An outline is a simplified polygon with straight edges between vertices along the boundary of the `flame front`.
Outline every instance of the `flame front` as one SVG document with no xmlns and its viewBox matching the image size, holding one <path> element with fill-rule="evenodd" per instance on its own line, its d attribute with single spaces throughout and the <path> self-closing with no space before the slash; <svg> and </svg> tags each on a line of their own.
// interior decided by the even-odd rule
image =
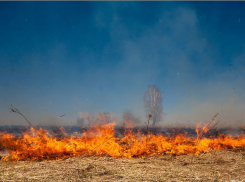
<svg viewBox="0 0 245 182">
<path fill-rule="evenodd" d="M 124 123 L 127 127 L 122 137 L 116 137 L 114 127 L 116 123 L 96 124 L 87 131 L 83 133 L 83 136 L 69 136 L 64 132 L 64 128 L 60 128 L 60 131 L 64 133 L 62 138 L 57 138 L 49 134 L 47 130 L 42 129 L 36 130 L 32 127 L 29 132 L 24 132 L 22 137 L 15 137 L 14 135 L 7 133 L 0 133 L 0 146 L 10 153 L 1 159 L 6 161 L 10 160 L 14 162 L 21 160 L 40 160 L 63 159 L 73 156 L 90 155 L 105 155 L 113 157 L 123 157 L 127 158 L 138 157 L 143 157 L 156 155 L 173 154 L 179 155 L 188 154 L 192 154 L 199 155 L 204 152 L 210 150 L 228 149 L 230 148 L 245 147 L 245 136 L 241 135 L 235 138 L 227 135 L 220 135 L 216 138 L 204 138 L 200 135 L 208 131 L 207 124 L 203 127 L 199 124 L 196 129 L 197 135 L 195 138 L 189 137 L 183 134 L 179 134 L 175 136 L 167 136 L 160 134 L 149 133 L 146 135 L 137 133 L 133 133 L 133 127 L 127 119 Z"/>
</svg>

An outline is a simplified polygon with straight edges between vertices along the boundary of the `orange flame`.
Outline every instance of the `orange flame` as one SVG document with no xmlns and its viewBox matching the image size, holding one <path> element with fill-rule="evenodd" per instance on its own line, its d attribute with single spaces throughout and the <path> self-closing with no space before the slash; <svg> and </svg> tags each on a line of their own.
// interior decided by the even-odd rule
<svg viewBox="0 0 245 182">
<path fill-rule="evenodd" d="M 149 133 L 146 135 L 133 132 L 133 126 L 131 120 L 125 120 L 124 123 L 125 129 L 123 137 L 116 137 L 114 128 L 116 120 L 112 123 L 106 123 L 103 115 L 101 115 L 99 122 L 93 126 L 80 137 L 76 132 L 72 137 L 65 133 L 64 128 L 60 128 L 63 137 L 59 138 L 52 136 L 47 130 L 40 128 L 38 131 L 32 128 L 27 132 L 23 132 L 23 137 L 17 137 L 11 134 L 4 132 L 0 133 L 0 146 L 9 152 L 6 156 L 2 158 L 5 162 L 10 160 L 14 162 L 21 160 L 41 160 L 64 159 L 72 156 L 91 155 L 98 155 L 100 156 L 105 155 L 113 157 L 123 157 L 127 158 L 138 157 L 143 157 L 156 155 L 173 154 L 179 155 L 188 154 L 193 154 L 198 155 L 208 150 L 217 150 L 241 147 L 245 147 L 245 136 L 241 135 L 235 138 L 227 135 L 220 135 L 216 138 L 203 138 L 202 134 L 208 132 L 208 125 L 207 124 L 201 127 L 200 123 L 196 126 L 197 137 L 188 137 L 183 134 L 179 134 L 176 136 L 167 136 L 160 134 Z"/>
</svg>

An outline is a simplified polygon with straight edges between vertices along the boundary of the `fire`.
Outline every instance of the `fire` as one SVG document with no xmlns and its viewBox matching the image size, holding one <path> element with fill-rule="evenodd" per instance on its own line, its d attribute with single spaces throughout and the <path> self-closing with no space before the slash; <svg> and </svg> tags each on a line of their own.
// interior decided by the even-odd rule
<svg viewBox="0 0 245 182">
<path fill-rule="evenodd" d="M 199 155 L 207 151 L 212 150 L 228 149 L 232 148 L 245 147 L 245 136 L 243 135 L 236 137 L 225 135 L 220 135 L 214 138 L 206 138 L 201 135 L 208 132 L 208 123 L 202 127 L 199 123 L 196 128 L 197 136 L 195 137 L 189 137 L 184 134 L 179 134 L 175 136 L 165 136 L 167 135 L 149 133 L 147 134 L 140 134 L 140 132 L 134 133 L 132 125 L 129 120 L 125 120 L 123 127 L 125 127 L 122 137 L 116 137 L 116 132 L 114 128 L 116 122 L 110 123 L 105 123 L 105 118 L 101 116 L 99 124 L 95 124 L 80 136 L 76 133 L 70 137 L 65 131 L 64 128 L 60 128 L 61 137 L 56 137 L 52 135 L 46 130 L 41 128 L 37 130 L 32 127 L 28 132 L 22 132 L 23 136 L 19 137 L 4 132 L 0 133 L 0 148 L 4 148 L 8 152 L 6 156 L 1 159 L 5 161 L 10 160 L 14 162 L 21 160 L 46 160 L 63 159 L 75 156 L 88 155 L 86 156 L 97 155 L 101 156 L 105 155 L 113 157 L 122 157 L 127 158 L 169 154 L 181 155 L 192 154 Z"/>
</svg>

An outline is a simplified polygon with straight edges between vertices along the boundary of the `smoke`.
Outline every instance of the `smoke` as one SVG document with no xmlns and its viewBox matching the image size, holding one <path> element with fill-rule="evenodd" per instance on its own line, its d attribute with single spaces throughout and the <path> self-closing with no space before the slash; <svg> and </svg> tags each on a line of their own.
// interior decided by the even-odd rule
<svg viewBox="0 0 245 182">
<path fill-rule="evenodd" d="M 65 125 L 75 124 L 79 126 L 88 125 L 97 118 L 78 111 L 88 111 L 93 116 L 102 110 L 110 111 L 119 117 L 123 115 L 125 108 L 143 118 L 141 122 L 146 120 L 143 108 L 143 95 L 149 85 L 155 85 L 159 87 L 163 98 L 164 124 L 183 123 L 194 125 L 201 121 L 208 122 L 219 111 L 220 126 L 240 126 L 244 121 L 242 113 L 244 107 L 245 54 L 243 40 L 244 27 L 240 26 L 241 12 L 232 13 L 232 7 L 225 10 L 213 5 L 202 3 L 207 8 L 198 8 L 198 3 L 174 2 L 107 2 L 90 4 L 89 7 L 83 6 L 84 11 L 72 8 L 73 17 L 66 7 L 55 7 L 54 19 L 49 18 L 38 21 L 42 16 L 36 14 L 33 8 L 31 14 L 26 14 L 28 22 L 24 27 L 28 27 L 27 31 L 23 31 L 21 37 L 10 39 L 14 35 L 20 35 L 10 30 L 18 30 L 15 26 L 15 20 L 19 25 L 26 17 L 19 16 L 12 20 L 11 26 L 6 33 L 7 41 L 2 43 L 1 63 L 0 82 L 2 90 L 0 94 L 0 104 L 1 124 L 25 124 L 24 120 L 8 111 L 7 107 L 11 104 L 16 105 L 33 124 L 56 124 Z M 57 27 L 64 27 L 64 32 L 55 31 Z M 232 14 L 233 16 L 225 21 L 223 17 Z M 33 27 L 39 31 L 33 35 Z M 20 12 L 29 12 L 21 7 Z M 67 13 L 64 20 L 62 10 Z M 65 117 L 58 117 L 65 112 Z M 15 43 L 21 38 L 20 44 Z M 7 16 L 5 22 L 10 22 Z M 43 27 L 46 31 L 41 31 Z M 22 48 L 19 52 L 17 48 Z M 109 114 L 107 119 L 110 120 Z"/>
<path fill-rule="evenodd" d="M 83 126 L 87 126 L 92 123 L 93 123 L 93 121 L 92 117 L 89 113 L 85 112 L 78 111 L 80 112 L 78 112 L 79 118 L 78 116 L 76 125 L 81 127 Z"/>
<path fill-rule="evenodd" d="M 80 116 L 77 120 L 77 126 L 80 126 L 81 127 L 85 125 L 84 122 L 85 124 L 84 118 L 80 118 Z"/>
<path fill-rule="evenodd" d="M 125 110 L 123 113 L 122 119 L 123 121 L 126 120 L 130 120 L 134 126 L 142 124 L 141 123 L 141 121 L 139 117 L 138 117 L 134 114 L 133 113 L 133 112 L 129 110 Z"/>
<path fill-rule="evenodd" d="M 245 107 L 244 86 L 244 64 L 245 56 L 244 52 L 233 51 L 233 56 L 227 55 L 221 48 L 221 43 L 218 38 L 220 32 L 230 36 L 227 32 L 220 30 L 216 33 L 216 27 L 214 24 L 208 26 L 206 30 L 203 28 L 207 20 L 202 18 L 195 8 L 190 6 L 184 6 L 178 7 L 173 11 L 164 10 L 156 13 L 158 15 L 159 21 L 152 20 L 152 24 L 143 28 L 139 28 L 140 36 L 135 36 L 133 40 L 127 38 L 130 34 L 128 25 L 118 22 L 121 20 L 116 20 L 112 23 L 116 29 L 111 29 L 111 35 L 114 36 L 119 32 L 124 32 L 125 40 L 120 46 L 124 53 L 122 62 L 119 62 L 118 69 L 116 69 L 113 78 L 119 82 L 127 84 L 130 90 L 125 92 L 130 95 L 127 104 L 130 105 L 130 100 L 142 100 L 142 94 L 146 89 L 148 84 L 156 84 L 163 92 L 164 105 L 163 105 L 165 117 L 163 123 L 168 124 L 180 123 L 188 125 L 195 125 L 199 122 L 209 122 L 218 111 L 220 120 L 219 127 L 225 127 L 230 126 L 234 127 L 244 125 L 244 117 L 243 112 Z M 138 102 L 138 105 L 131 110 L 134 112 L 141 112 L 142 102 Z M 213 33 L 207 36 L 204 31 L 208 30 Z M 216 17 L 221 19 L 221 14 Z"/>
<path fill-rule="evenodd" d="M 104 112 L 102 113 L 97 113 L 95 117 L 94 117 L 87 112 L 83 112 L 79 111 L 79 118 L 78 116 L 76 125 L 79 126 L 94 126 L 92 125 L 99 124 L 114 123 L 116 124 L 117 122 L 117 117 L 115 116 L 111 113 Z"/>
<path fill-rule="evenodd" d="M 241 127 L 245 125 L 245 116 L 244 111 L 245 107 L 244 103 L 240 101 L 238 97 L 234 96 L 226 99 L 228 100 L 218 103 L 208 100 L 202 103 L 196 102 L 187 107 L 191 108 L 186 111 L 183 111 L 184 109 L 185 108 L 184 103 L 180 104 L 174 109 L 169 113 L 166 116 L 166 125 L 174 125 L 181 124 L 182 126 L 186 126 L 195 127 L 197 123 L 202 122 L 202 123 L 206 123 L 210 122 L 213 117 L 216 113 L 219 113 L 216 119 L 216 121 L 220 120 L 220 121 L 217 125 L 217 127 L 233 127 L 231 128 Z M 180 112 L 181 110 L 184 112 Z"/>
</svg>

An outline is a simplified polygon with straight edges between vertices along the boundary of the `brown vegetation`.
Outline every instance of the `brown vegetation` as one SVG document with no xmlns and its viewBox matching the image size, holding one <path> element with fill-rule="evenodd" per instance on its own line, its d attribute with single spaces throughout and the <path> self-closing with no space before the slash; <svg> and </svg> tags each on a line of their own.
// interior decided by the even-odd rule
<svg viewBox="0 0 245 182">
<path fill-rule="evenodd" d="M 234 149 L 232 150 L 218 150 L 203 154 L 202 156 L 186 155 L 177 156 L 171 155 L 162 155 L 150 157 L 129 159 L 123 158 L 114 158 L 106 156 L 87 156 L 73 157 L 63 160 L 39 161 L 19 161 L 15 163 L 0 161 L 0 180 L 5 181 L 221 181 L 241 180 L 245 179 L 245 149 Z"/>
</svg>

